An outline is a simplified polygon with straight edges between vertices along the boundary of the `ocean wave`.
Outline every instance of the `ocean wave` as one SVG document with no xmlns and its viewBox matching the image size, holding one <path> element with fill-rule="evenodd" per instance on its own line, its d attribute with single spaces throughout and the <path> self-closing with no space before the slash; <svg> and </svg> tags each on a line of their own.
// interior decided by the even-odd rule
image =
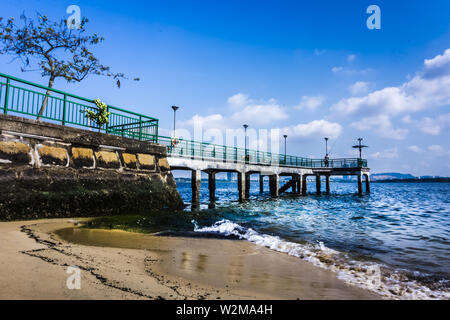
<svg viewBox="0 0 450 320">
<path fill-rule="evenodd" d="M 398 270 L 394 270 L 385 265 L 377 263 L 364 261 L 357 261 L 350 258 L 348 254 L 337 251 L 329 248 L 322 242 L 302 244 L 286 241 L 277 236 L 262 234 L 250 228 L 246 228 L 229 220 L 223 219 L 208 227 L 199 227 L 195 220 L 191 221 L 194 225 L 194 232 L 201 233 L 216 233 L 231 237 L 249 241 L 257 245 L 265 247 L 300 258 L 309 262 L 316 266 L 335 272 L 339 278 L 350 284 L 375 292 L 386 298 L 393 299 L 450 299 L 450 292 L 445 288 L 441 290 L 428 287 L 414 280 L 404 272 Z M 446 287 L 442 284 L 447 280 L 442 280 L 434 285 Z"/>
</svg>

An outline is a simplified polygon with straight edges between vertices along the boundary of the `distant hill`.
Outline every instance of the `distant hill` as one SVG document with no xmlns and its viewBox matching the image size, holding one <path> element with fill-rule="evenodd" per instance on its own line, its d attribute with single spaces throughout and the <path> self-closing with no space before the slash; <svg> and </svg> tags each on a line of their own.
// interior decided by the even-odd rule
<svg viewBox="0 0 450 320">
<path fill-rule="evenodd" d="M 410 179 L 414 179 L 418 178 L 410 174 L 394 173 L 378 173 L 376 174 L 371 174 L 371 179 L 372 181 L 383 180 L 396 180 Z"/>
</svg>

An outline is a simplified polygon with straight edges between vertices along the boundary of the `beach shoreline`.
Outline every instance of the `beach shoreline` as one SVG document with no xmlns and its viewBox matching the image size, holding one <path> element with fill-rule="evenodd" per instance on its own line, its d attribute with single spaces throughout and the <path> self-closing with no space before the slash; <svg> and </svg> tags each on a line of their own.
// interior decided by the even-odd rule
<svg viewBox="0 0 450 320">
<path fill-rule="evenodd" d="M 155 236 L 115 230 L 79 229 L 71 218 L 32 221 L 0 222 L 0 299 L 186 299 L 190 300 L 211 299 L 382 299 L 379 295 L 348 284 L 338 278 L 333 272 L 316 267 L 306 261 L 244 241 L 234 240 Z M 70 266 L 79 267 L 81 274 L 81 290 L 71 290 L 67 288 L 68 270 Z"/>
</svg>

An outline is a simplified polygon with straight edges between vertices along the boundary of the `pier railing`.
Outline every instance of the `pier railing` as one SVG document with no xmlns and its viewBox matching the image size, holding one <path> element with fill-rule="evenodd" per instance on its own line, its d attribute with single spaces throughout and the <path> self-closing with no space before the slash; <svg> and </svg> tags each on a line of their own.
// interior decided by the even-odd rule
<svg viewBox="0 0 450 320">
<path fill-rule="evenodd" d="M 331 159 L 327 160 L 323 159 L 316 159 L 266 152 L 236 147 L 226 146 L 203 142 L 199 142 L 190 140 L 178 139 L 174 139 L 170 137 L 163 136 L 159 136 L 158 142 L 167 146 L 168 154 L 171 156 L 205 160 L 216 160 L 226 162 L 245 163 L 249 164 L 272 165 L 292 167 L 315 168 L 367 168 L 367 160 L 355 158 Z"/>
<path fill-rule="evenodd" d="M 84 111 L 89 110 L 96 110 L 93 100 L 44 86 L 21 79 L 0 73 L 0 110 L 5 114 L 11 113 L 29 118 L 35 119 L 39 116 L 39 112 L 46 98 L 47 98 L 46 108 L 40 118 L 45 119 L 47 121 L 76 127 L 98 129 L 95 125 L 86 118 Z M 135 139 L 156 142 L 158 138 L 158 119 L 150 117 L 116 107 L 108 105 L 106 110 L 111 113 L 109 117 L 109 123 L 99 130 L 107 133 Z"/>
<path fill-rule="evenodd" d="M 210 159 L 228 162 L 310 168 L 367 168 L 367 160 L 355 158 L 335 159 L 314 159 L 241 148 L 225 146 L 202 142 L 158 136 L 158 119 L 108 105 L 106 110 L 111 113 L 109 117 L 109 123 L 99 130 L 106 133 L 134 139 L 159 143 L 166 145 L 169 155 L 197 159 Z M 7 114 L 11 113 L 34 119 L 39 117 L 53 123 L 83 128 L 89 128 L 97 130 L 96 126 L 87 119 L 84 112 L 88 110 L 96 110 L 93 100 L 31 82 L 1 73 L 0 74 L 0 112 Z M 39 111 L 47 98 L 46 108 L 40 117 Z"/>
</svg>

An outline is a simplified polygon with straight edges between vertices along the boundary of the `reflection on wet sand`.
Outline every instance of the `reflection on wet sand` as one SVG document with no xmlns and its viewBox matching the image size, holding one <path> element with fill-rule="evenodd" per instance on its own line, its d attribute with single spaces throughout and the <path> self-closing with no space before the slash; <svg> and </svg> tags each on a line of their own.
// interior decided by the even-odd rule
<svg viewBox="0 0 450 320">
<path fill-rule="evenodd" d="M 55 232 L 62 240 L 84 245 L 148 250 L 155 257 L 150 267 L 152 273 L 164 275 L 165 278 L 171 278 L 205 285 L 250 297 L 289 299 L 370 299 L 378 297 L 364 290 L 348 285 L 339 279 L 331 272 L 317 268 L 309 263 L 294 257 L 257 246 L 245 241 L 172 237 L 163 237 L 112 230 L 102 230 L 78 228 L 66 228 Z"/>
</svg>

